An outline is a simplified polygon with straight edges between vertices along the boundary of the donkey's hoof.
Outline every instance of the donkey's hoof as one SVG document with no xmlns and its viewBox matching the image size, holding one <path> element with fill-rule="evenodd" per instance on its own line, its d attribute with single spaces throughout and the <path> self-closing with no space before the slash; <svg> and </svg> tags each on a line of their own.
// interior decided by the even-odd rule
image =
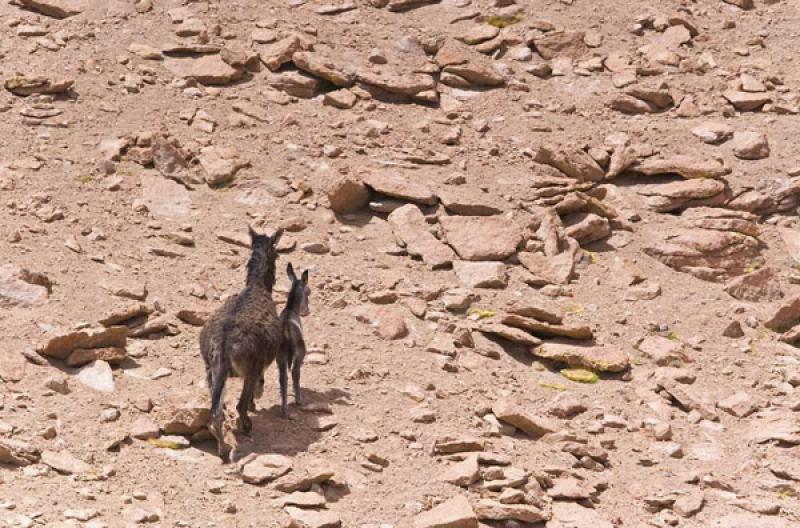
<svg viewBox="0 0 800 528">
<path fill-rule="evenodd" d="M 247 435 L 251 432 L 252 428 L 252 421 L 249 417 L 243 416 L 239 418 L 239 428 L 241 432 Z"/>
<path fill-rule="evenodd" d="M 229 464 L 232 460 L 231 454 L 233 450 L 229 446 L 225 445 L 220 445 L 222 446 L 218 446 L 218 456 L 222 459 L 223 464 Z"/>
</svg>

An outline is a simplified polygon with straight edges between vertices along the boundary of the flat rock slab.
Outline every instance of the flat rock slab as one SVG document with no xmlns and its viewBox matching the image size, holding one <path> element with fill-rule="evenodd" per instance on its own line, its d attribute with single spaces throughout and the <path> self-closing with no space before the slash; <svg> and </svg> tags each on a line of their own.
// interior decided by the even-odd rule
<svg viewBox="0 0 800 528">
<path fill-rule="evenodd" d="M 242 479 L 248 483 L 258 485 L 266 483 L 276 479 L 284 475 L 290 471 L 292 467 L 291 459 L 283 455 L 271 454 L 266 454 L 258 456 L 243 466 L 241 472 Z"/>
<path fill-rule="evenodd" d="M 181 78 L 193 78 L 199 83 L 205 85 L 226 85 L 243 78 L 243 71 L 231 66 L 224 61 L 219 54 L 204 55 L 173 58 L 167 58 L 164 62 L 165 67 L 174 75 Z"/>
<path fill-rule="evenodd" d="M 541 57 L 546 60 L 550 60 L 559 57 L 567 57 L 573 59 L 577 59 L 584 55 L 588 50 L 588 46 L 584 43 L 584 38 L 585 34 L 583 32 L 561 31 L 550 31 L 534 38 L 534 44 Z"/>
<path fill-rule="evenodd" d="M 142 192 L 139 202 L 143 205 L 155 216 L 171 220 L 183 220 L 189 218 L 191 214 L 192 201 L 188 190 L 182 185 L 172 180 L 163 177 L 143 174 L 141 178 L 141 186 Z"/>
<path fill-rule="evenodd" d="M 249 166 L 250 162 L 242 158 L 239 150 L 233 147 L 222 147 L 212 146 L 203 149 L 198 158 L 204 171 L 207 184 L 211 186 L 220 185 L 230 182 L 239 170 Z"/>
<path fill-rule="evenodd" d="M 544 144 L 539 147 L 535 153 L 534 160 L 538 163 L 545 164 L 557 169 L 567 176 L 580 182 L 589 181 L 602 181 L 605 175 L 603 170 L 588 153 L 577 147 L 549 144 Z"/>
<path fill-rule="evenodd" d="M 487 193 L 477 193 L 461 186 L 459 187 L 449 187 L 443 188 L 438 191 L 439 198 L 447 211 L 452 214 L 467 216 L 489 216 L 499 214 L 503 212 L 502 204 L 495 198 Z"/>
<path fill-rule="evenodd" d="M 490 499 L 480 499 L 475 506 L 475 512 L 480 520 L 497 521 L 505 521 L 512 520 L 527 523 L 537 523 L 548 520 L 550 516 L 548 513 L 534 506 L 523 504 L 506 504 Z"/>
<path fill-rule="evenodd" d="M 113 393 L 115 390 L 115 384 L 113 379 L 113 375 L 111 367 L 107 362 L 98 360 L 81 369 L 76 376 L 77 380 L 84 385 L 96 391 L 106 393 Z"/>
<path fill-rule="evenodd" d="M 284 509 L 290 518 L 289 528 L 339 528 L 341 525 L 341 520 L 337 514 L 331 511 L 323 510 L 312 510 L 300 508 L 292 506 L 288 506 Z"/>
<path fill-rule="evenodd" d="M 334 478 L 336 474 L 336 468 L 327 461 L 319 459 L 315 459 L 305 463 L 303 467 L 294 470 L 280 479 L 275 485 L 276 489 L 285 493 L 292 493 L 298 491 L 309 491 L 313 485 L 322 483 L 330 480 Z"/>
<path fill-rule="evenodd" d="M 568 284 L 574 272 L 576 254 L 579 247 L 578 243 L 570 238 L 571 243 L 569 248 L 554 256 L 547 256 L 540 253 L 526 252 L 519 252 L 518 257 L 521 264 L 533 274 L 532 280 L 542 285 L 547 284 Z"/>
<path fill-rule="evenodd" d="M 441 481 L 450 483 L 462 487 L 467 487 L 479 480 L 480 476 L 480 470 L 477 455 L 467 456 L 464 460 L 451 465 L 443 472 L 439 478 Z"/>
<path fill-rule="evenodd" d="M 780 227 L 778 229 L 787 251 L 796 264 L 800 264 L 800 231 L 793 229 Z"/>
<path fill-rule="evenodd" d="M 279 501 L 281 505 L 288 506 L 297 506 L 303 508 L 324 508 L 326 504 L 326 500 L 324 496 L 316 492 L 299 492 L 299 491 L 290 494 Z"/>
<path fill-rule="evenodd" d="M 41 454 L 40 450 L 32 445 L 22 441 L 8 438 L 0 438 L 0 464 L 4 464 L 19 467 L 27 466 L 39 462 Z"/>
<path fill-rule="evenodd" d="M 449 454 L 471 452 L 482 452 L 485 448 L 485 442 L 478 438 L 470 436 L 448 436 L 450 435 L 437 438 L 434 443 L 434 451 L 438 454 Z"/>
<path fill-rule="evenodd" d="M 785 418 L 777 418 L 766 420 L 760 420 L 752 424 L 748 437 L 753 441 L 757 443 L 761 443 L 774 442 L 793 446 L 800 445 L 800 426 L 789 417 Z"/>
<path fill-rule="evenodd" d="M 506 325 L 522 329 L 539 336 L 550 337 L 564 337 L 579 340 L 585 340 L 592 339 L 593 333 L 590 327 L 584 326 L 556 325 L 540 321 L 515 314 L 506 314 L 501 317 L 501 322 Z"/>
<path fill-rule="evenodd" d="M 79 14 L 84 10 L 85 6 L 84 2 L 79 0 L 19 0 L 20 5 L 32 10 L 51 17 L 62 19 Z"/>
<path fill-rule="evenodd" d="M 724 291 L 733 297 L 737 299 L 751 302 L 774 301 L 782 298 L 784 294 L 780 286 L 777 274 L 772 268 L 766 267 L 735 278 L 725 284 Z"/>
<path fill-rule="evenodd" d="M 292 34 L 265 47 L 261 48 L 260 53 L 260 60 L 272 71 L 276 71 L 285 64 L 291 61 L 295 53 L 306 48 L 302 40 L 296 35 Z"/>
<path fill-rule="evenodd" d="M 46 287 L 26 282 L 19 278 L 21 270 L 13 265 L 9 264 L 0 266 L 0 307 L 6 308 L 13 307 L 29 308 L 42 305 L 47 300 L 48 292 Z"/>
<path fill-rule="evenodd" d="M 87 330 L 67 332 L 51 338 L 37 350 L 42 355 L 57 359 L 65 359 L 74 351 L 78 349 L 86 349 L 112 347 L 125 348 L 129 329 L 123 326 L 116 326 L 99 330 Z"/>
<path fill-rule="evenodd" d="M 520 229 L 512 220 L 501 217 L 485 217 L 445 216 L 440 219 L 448 243 L 462 259 L 472 261 L 503 260 L 516 253 L 518 247 L 522 242 L 522 234 Z"/>
<path fill-rule="evenodd" d="M 669 234 L 663 242 L 643 248 L 646 254 L 677 270 L 689 273 L 703 280 L 718 281 L 730 276 L 737 276 L 746 273 L 760 253 L 760 243 L 756 238 L 736 232 L 707 229 L 683 229 Z"/>
<path fill-rule="evenodd" d="M 730 173 L 731 169 L 725 166 L 721 161 L 713 160 L 700 159 L 685 155 L 676 155 L 668 158 L 650 158 L 640 161 L 631 168 L 632 171 L 641 173 L 646 175 L 675 174 L 679 175 L 687 179 L 698 178 L 720 178 Z"/>
<path fill-rule="evenodd" d="M 458 76 L 471 85 L 478 86 L 502 86 L 505 82 L 504 77 L 496 70 L 492 61 L 482 54 L 455 40 L 450 39 L 438 50 L 435 61 L 446 73 L 450 73 Z"/>
<path fill-rule="evenodd" d="M 429 510 L 418 514 L 414 519 L 414 528 L 477 528 L 479 525 L 478 518 L 468 500 L 462 496 L 458 496 L 448 500 Z"/>
<path fill-rule="evenodd" d="M 422 7 L 428 5 L 437 4 L 442 0 L 389 0 L 388 7 L 389 11 L 396 12 L 403 12 Z"/>
<path fill-rule="evenodd" d="M 104 361 L 112 365 L 120 365 L 127 357 L 126 349 L 121 347 L 106 347 L 102 348 L 93 348 L 89 349 L 81 348 L 77 349 L 70 353 L 66 360 L 67 367 L 78 367 L 83 366 L 98 360 Z"/>
<path fill-rule="evenodd" d="M 776 332 L 785 332 L 800 323 L 800 297 L 795 296 L 787 301 L 783 302 L 769 319 L 764 323 L 767 328 Z"/>
<path fill-rule="evenodd" d="M 621 372 L 628 369 L 630 365 L 630 361 L 627 355 L 621 350 L 615 347 L 607 346 L 580 346 L 569 343 L 555 342 L 548 342 L 538 347 L 531 349 L 531 353 L 537 357 L 555 361 L 572 366 L 603 372 Z"/>
<path fill-rule="evenodd" d="M 772 97 L 767 93 L 755 93 L 733 90 L 729 90 L 722 93 L 723 97 L 728 100 L 735 109 L 741 111 L 757 111 L 766 104 L 772 101 Z"/>
<path fill-rule="evenodd" d="M 546 528 L 614 528 L 613 524 L 601 516 L 596 510 L 583 507 L 573 502 L 554 501 L 552 505 L 552 518 L 546 523 Z"/>
<path fill-rule="evenodd" d="M 50 79 L 45 77 L 33 76 L 17 75 L 4 81 L 4 87 L 10 92 L 19 96 L 27 96 L 35 94 L 60 94 L 68 92 L 74 86 L 74 80 L 70 79 Z"/>
<path fill-rule="evenodd" d="M 454 272 L 461 282 L 466 288 L 489 288 L 500 289 L 506 287 L 508 280 L 505 265 L 499 262 L 481 262 L 455 261 L 453 264 Z"/>
<path fill-rule="evenodd" d="M 479 332 L 499 337 L 513 343 L 529 346 L 539 346 L 543 341 L 533 336 L 524 330 L 506 325 L 497 323 L 486 323 L 475 327 Z"/>
<path fill-rule="evenodd" d="M 711 144 L 719 144 L 731 138 L 734 133 L 734 128 L 725 123 L 719 122 L 705 122 L 692 129 L 692 134 L 701 139 L 704 143 Z"/>
<path fill-rule="evenodd" d="M 457 257 L 451 248 L 433 236 L 423 214 L 417 206 L 412 204 L 407 204 L 392 212 L 388 217 L 388 221 L 396 237 L 405 244 L 407 251 L 410 255 L 420 257 L 429 266 L 433 269 L 448 267 Z"/>
<path fill-rule="evenodd" d="M 93 467 L 79 459 L 67 451 L 44 451 L 41 456 L 41 462 L 50 467 L 59 473 L 67 475 L 82 474 L 90 473 Z"/>
<path fill-rule="evenodd" d="M 558 307 L 551 301 L 547 299 L 528 296 L 527 298 L 517 301 L 506 310 L 510 313 L 526 317 L 553 324 L 561 324 L 563 319 L 559 312 Z"/>
<path fill-rule="evenodd" d="M 355 65 L 349 60 L 342 55 L 341 51 L 326 49 L 321 49 L 318 47 L 313 51 L 300 51 L 293 54 L 292 60 L 297 68 L 311 75 L 328 81 L 338 87 L 348 87 L 352 85 L 355 79 Z"/>
<path fill-rule="evenodd" d="M 424 184 L 412 181 L 404 176 L 394 173 L 376 172 L 372 172 L 364 176 L 363 182 L 378 193 L 391 197 L 423 205 L 431 206 L 436 204 L 438 200 L 437 196 L 429 187 Z"/>
<path fill-rule="evenodd" d="M 507 400 L 498 400 L 492 406 L 492 411 L 498 420 L 509 424 L 533 437 L 539 437 L 559 430 L 561 427 L 559 423 L 553 419 L 537 415 L 531 412 L 519 405 Z"/>
<path fill-rule="evenodd" d="M 657 212 L 665 213 L 698 206 L 722 206 L 727 198 L 725 194 L 726 186 L 724 182 L 714 179 L 702 179 L 698 178 L 661 184 L 637 186 L 636 192 L 646 197 L 645 203 L 648 208 Z"/>
</svg>

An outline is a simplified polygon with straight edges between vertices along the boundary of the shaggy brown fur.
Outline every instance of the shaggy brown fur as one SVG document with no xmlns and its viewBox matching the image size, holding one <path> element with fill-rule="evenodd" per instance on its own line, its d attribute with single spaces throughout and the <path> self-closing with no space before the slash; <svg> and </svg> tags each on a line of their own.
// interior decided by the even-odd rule
<svg viewBox="0 0 800 528">
<path fill-rule="evenodd" d="M 201 353 L 205 362 L 209 389 L 211 393 L 211 411 L 210 428 L 217 440 L 219 455 L 226 461 L 231 450 L 224 440 L 223 422 L 224 414 L 223 405 L 225 382 L 230 375 L 239 375 L 244 379 L 243 388 L 237 407 L 239 418 L 239 429 L 248 434 L 253 427 L 247 411 L 255 409 L 255 398 L 262 396 L 264 384 L 264 372 L 276 357 L 282 340 L 282 325 L 272 298 L 272 292 L 275 282 L 275 262 L 278 256 L 276 247 L 283 230 L 279 230 L 271 237 L 255 233 L 251 228 L 250 232 L 252 253 L 247 265 L 247 276 L 245 288 L 212 314 L 202 329 L 200 336 Z"/>
</svg>

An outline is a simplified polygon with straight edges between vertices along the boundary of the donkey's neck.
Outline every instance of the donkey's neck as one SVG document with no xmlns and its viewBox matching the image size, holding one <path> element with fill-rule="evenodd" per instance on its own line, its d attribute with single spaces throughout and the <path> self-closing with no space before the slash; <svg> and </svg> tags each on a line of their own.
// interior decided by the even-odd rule
<svg viewBox="0 0 800 528">
<path fill-rule="evenodd" d="M 254 254 L 248 262 L 247 269 L 246 284 L 250 287 L 264 287 L 271 295 L 276 281 L 275 267 L 274 263 L 262 262 L 266 257 Z"/>
<path fill-rule="evenodd" d="M 290 289 L 284 310 L 285 312 L 293 314 L 299 317 L 298 313 L 301 307 L 301 298 L 303 285 L 299 282 L 295 282 Z"/>
</svg>

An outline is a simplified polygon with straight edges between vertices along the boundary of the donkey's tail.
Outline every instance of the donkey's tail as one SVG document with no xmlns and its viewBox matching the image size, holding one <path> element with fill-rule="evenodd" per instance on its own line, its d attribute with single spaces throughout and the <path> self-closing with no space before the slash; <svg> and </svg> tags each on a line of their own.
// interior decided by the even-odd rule
<svg viewBox="0 0 800 528">
<path fill-rule="evenodd" d="M 211 368 L 212 372 L 211 379 L 211 415 L 213 420 L 221 415 L 224 391 L 227 379 L 230 373 L 231 367 L 229 359 L 224 354 L 225 344 L 224 333 L 223 337 L 216 350 L 211 363 Z"/>
</svg>

